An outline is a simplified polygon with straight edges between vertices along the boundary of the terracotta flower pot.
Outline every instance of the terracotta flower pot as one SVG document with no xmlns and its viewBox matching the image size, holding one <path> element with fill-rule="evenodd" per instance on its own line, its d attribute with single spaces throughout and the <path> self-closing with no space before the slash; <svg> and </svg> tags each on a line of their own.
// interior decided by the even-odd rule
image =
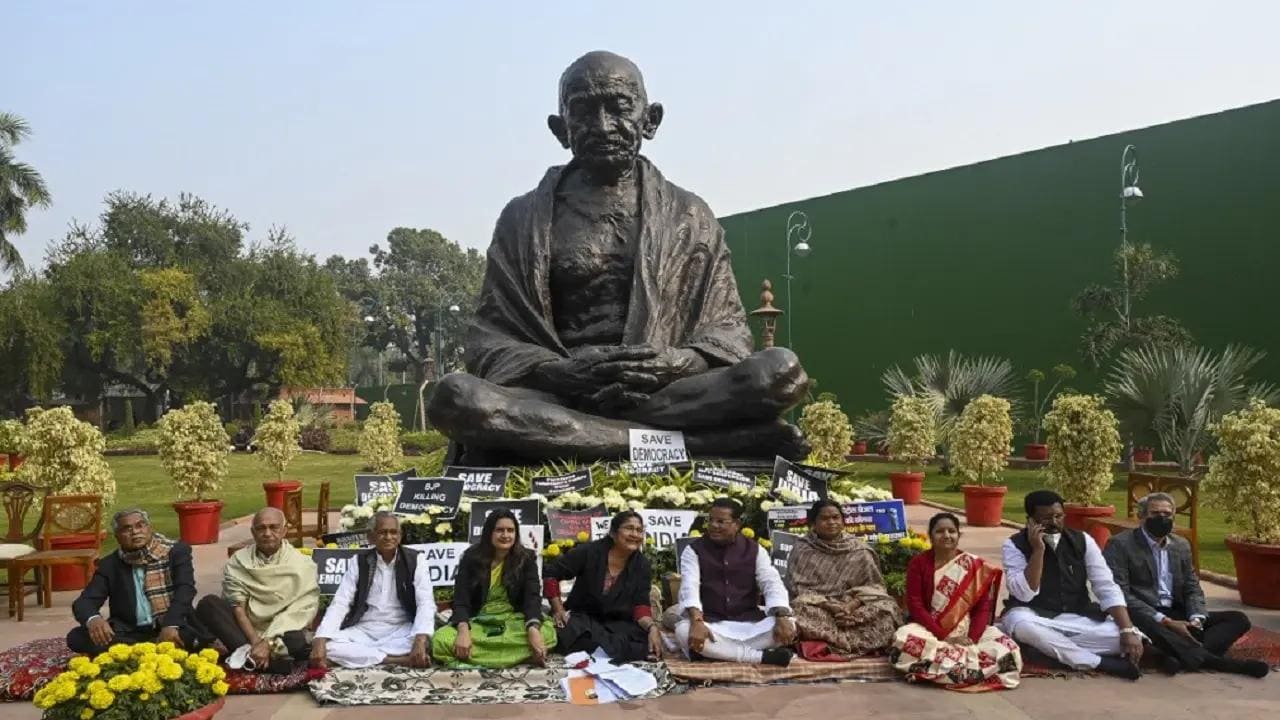
<svg viewBox="0 0 1280 720">
<path fill-rule="evenodd" d="M 189 545 L 212 544 L 218 541 L 220 531 L 221 513 L 224 504 L 219 500 L 211 501 L 190 501 L 173 503 L 173 507 L 178 515 L 181 540 Z"/>
<path fill-rule="evenodd" d="M 982 527 L 996 527 L 1000 525 L 1005 495 L 1007 494 L 1007 487 L 1003 486 L 988 487 L 973 485 L 965 485 L 961 488 L 964 495 L 964 506 L 967 524 L 971 526 Z"/>
<path fill-rule="evenodd" d="M 1244 604 L 1256 607 L 1272 609 L 1280 609 L 1280 545 L 1257 544 L 1227 537 L 1225 543 L 1232 554 L 1235 565 L 1240 599 Z"/>
<path fill-rule="evenodd" d="M 1048 447 L 1046 444 L 1034 443 L 1029 443 L 1024 446 L 1024 458 L 1028 460 L 1035 460 L 1040 461 L 1047 460 L 1049 455 Z"/>
<path fill-rule="evenodd" d="M 220 697 L 215 701 L 205 706 L 176 717 L 172 720 L 208 720 L 218 713 L 223 707 L 225 703 L 225 697 Z"/>
<path fill-rule="evenodd" d="M 922 493 L 923 472 L 899 472 L 890 474 L 893 498 L 902 499 L 906 505 L 916 505 L 920 504 Z"/>
<path fill-rule="evenodd" d="M 857 455 L 863 455 L 867 454 L 867 442 L 864 440 L 860 440 L 853 443 L 850 449 L 850 454 Z"/>
<path fill-rule="evenodd" d="M 1115 506 L 1092 506 L 1068 504 L 1065 507 L 1065 524 L 1068 528 L 1088 532 L 1094 539 L 1100 547 L 1104 547 L 1110 536 L 1110 532 L 1104 528 L 1089 528 L 1089 520 L 1096 518 L 1110 517 L 1115 515 Z"/>
<path fill-rule="evenodd" d="M 287 492 L 302 487 L 302 482 L 297 480 L 286 480 L 282 481 L 270 481 L 262 483 L 266 496 L 266 504 L 271 507 L 284 511 L 284 497 Z"/>
<path fill-rule="evenodd" d="M 87 572 L 82 566 L 70 565 L 60 565 L 50 568 L 52 588 L 55 591 L 75 591 L 82 590 L 88 583 L 91 576 L 92 570 Z M 105 537 L 105 533 L 96 539 L 91 533 L 80 533 L 68 535 L 56 535 L 49 538 L 51 550 L 92 549 L 97 548 Z"/>
<path fill-rule="evenodd" d="M 1135 447 L 1133 454 L 1134 462 L 1138 464 L 1148 464 L 1153 462 L 1154 456 L 1153 448 L 1147 447 Z"/>
</svg>

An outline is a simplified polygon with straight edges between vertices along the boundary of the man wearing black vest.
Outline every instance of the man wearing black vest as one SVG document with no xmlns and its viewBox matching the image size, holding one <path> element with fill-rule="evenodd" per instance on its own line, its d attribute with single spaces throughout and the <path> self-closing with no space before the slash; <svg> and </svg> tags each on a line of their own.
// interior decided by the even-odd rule
<svg viewBox="0 0 1280 720">
<path fill-rule="evenodd" d="M 1009 597 L 999 625 L 1019 643 L 1033 648 L 1067 666 L 1082 670 L 1097 670 L 1120 677 L 1136 680 L 1140 675 L 1138 665 L 1143 649 L 1142 636 L 1130 620 L 1124 596 L 1093 538 L 1082 532 L 1064 527 L 1063 499 L 1050 490 L 1039 490 L 1028 494 L 1023 502 L 1028 519 L 1026 528 L 1006 540 L 1002 549 L 1003 565 Z"/>
<path fill-rule="evenodd" d="M 681 584 L 679 601 L 684 617 L 675 627 L 676 640 L 685 652 L 716 660 L 786 666 L 794 655 L 787 647 L 795 641 L 796 629 L 786 589 L 767 552 L 755 541 L 740 534 L 742 506 L 731 498 L 718 498 L 711 504 L 705 535 L 689 545 L 680 557 Z M 762 611 L 758 602 L 762 593 L 767 611 Z"/>
<path fill-rule="evenodd" d="M 402 547 L 399 518 L 386 511 L 373 515 L 368 538 L 373 547 L 353 557 L 315 635 L 311 656 L 312 666 L 325 667 L 332 664 L 353 668 L 366 667 L 382 663 L 424 667 L 430 664 L 430 642 L 434 627 L 435 602 L 429 574 L 417 551 Z"/>
</svg>

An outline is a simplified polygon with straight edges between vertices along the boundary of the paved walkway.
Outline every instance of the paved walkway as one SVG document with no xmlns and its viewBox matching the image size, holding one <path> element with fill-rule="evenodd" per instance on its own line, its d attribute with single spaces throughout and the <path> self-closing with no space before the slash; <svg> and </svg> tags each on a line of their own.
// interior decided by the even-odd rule
<svg viewBox="0 0 1280 720">
<path fill-rule="evenodd" d="M 1273 718 L 1280 705 L 1280 673 L 1263 680 L 1212 674 L 1185 674 L 1172 678 L 1152 674 L 1135 683 L 1103 677 L 1092 679 L 1026 679 L 1016 691 L 971 695 L 900 683 L 857 683 L 702 689 L 651 701 L 596 707 L 564 705 L 378 706 L 377 717 L 462 720 L 468 718 L 499 719 L 554 714 L 560 720 L 593 720 L 724 717 L 736 720 L 763 720 L 781 717 L 802 720 L 828 718 L 840 706 L 863 716 L 937 720 L 948 718 L 1079 720 L 1102 716 L 1212 719 Z M 334 720 L 367 717 L 370 709 L 319 707 L 307 692 L 284 695 L 230 697 L 218 720 Z M 57 593 L 51 610 L 28 607 L 24 623 L 0 619 L 0 649 L 33 639 L 64 635 L 69 628 L 72 593 Z M 247 518 L 223 531 L 220 544 L 194 548 L 199 592 L 218 591 L 227 545 L 248 537 Z M 1242 607 L 1234 590 L 1204 583 L 1211 608 L 1244 608 L 1256 624 L 1280 631 L 1280 612 Z M 998 562 L 1000 544 L 1012 531 L 1005 528 L 967 528 L 962 539 L 963 548 Z M 30 704 L 0 704 L 0 720 L 36 720 L 40 713 Z M 935 509 L 916 505 L 907 509 L 911 526 L 922 531 Z"/>
</svg>

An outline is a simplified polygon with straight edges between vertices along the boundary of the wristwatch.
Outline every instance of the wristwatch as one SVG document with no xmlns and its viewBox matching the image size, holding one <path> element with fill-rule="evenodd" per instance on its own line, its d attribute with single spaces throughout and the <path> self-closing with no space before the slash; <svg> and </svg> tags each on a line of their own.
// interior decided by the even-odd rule
<svg viewBox="0 0 1280 720">
<path fill-rule="evenodd" d="M 791 608 L 783 607 L 776 607 L 769 610 L 767 614 L 777 617 L 793 617 L 794 614 Z"/>
<path fill-rule="evenodd" d="M 1122 634 L 1128 634 L 1139 635 L 1140 633 L 1138 629 L 1133 626 L 1128 626 L 1130 627 L 1121 628 L 1119 632 Z"/>
</svg>

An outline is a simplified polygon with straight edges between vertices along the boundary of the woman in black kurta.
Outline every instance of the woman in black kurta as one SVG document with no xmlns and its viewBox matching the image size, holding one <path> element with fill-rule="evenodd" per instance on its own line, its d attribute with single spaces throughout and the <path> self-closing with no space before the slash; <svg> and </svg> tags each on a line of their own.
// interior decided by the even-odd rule
<svg viewBox="0 0 1280 720">
<path fill-rule="evenodd" d="M 645 537 L 642 517 L 632 511 L 625 511 L 612 518 L 609 537 L 580 545 L 544 566 L 544 594 L 550 601 L 557 628 L 557 652 L 564 654 L 579 651 L 591 653 L 601 647 L 612 659 L 628 661 L 660 657 L 661 639 L 650 605 L 651 569 L 642 552 Z M 559 581 L 574 579 L 574 585 L 566 601 L 561 601 Z"/>
</svg>

